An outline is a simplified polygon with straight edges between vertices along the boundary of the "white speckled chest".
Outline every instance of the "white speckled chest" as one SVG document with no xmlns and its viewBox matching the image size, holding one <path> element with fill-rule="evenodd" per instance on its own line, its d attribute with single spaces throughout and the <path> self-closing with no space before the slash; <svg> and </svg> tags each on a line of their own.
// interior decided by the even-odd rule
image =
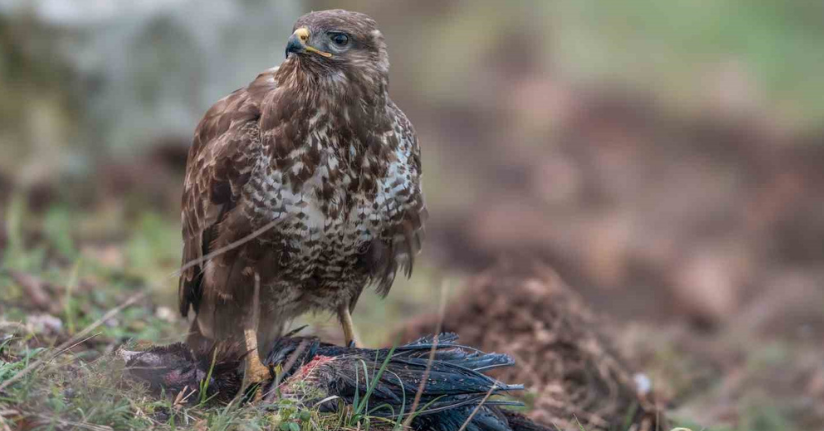
<svg viewBox="0 0 824 431">
<path fill-rule="evenodd" d="M 363 254 L 373 239 L 380 238 L 391 225 L 398 222 L 409 195 L 418 189 L 411 166 L 410 153 L 413 143 L 404 138 L 402 124 L 393 124 L 393 128 L 376 137 L 381 143 L 397 142 L 393 152 L 382 160 L 376 154 L 364 153 L 360 141 L 338 142 L 337 134 L 331 133 L 323 126 L 314 128 L 307 140 L 287 154 L 295 161 L 290 165 L 291 173 L 274 168 L 271 157 L 262 150 L 251 178 L 244 190 L 252 217 L 260 226 L 275 220 L 283 221 L 268 234 L 262 236 L 263 240 L 282 251 L 279 263 L 281 280 L 310 281 L 324 287 L 334 287 L 345 284 L 363 286 L 370 275 L 357 267 L 358 255 Z M 312 150 L 320 152 L 319 163 L 313 166 L 305 161 L 305 154 Z M 303 181 L 295 180 L 297 174 L 305 174 Z M 381 162 L 385 165 L 380 169 L 374 169 Z"/>
</svg>

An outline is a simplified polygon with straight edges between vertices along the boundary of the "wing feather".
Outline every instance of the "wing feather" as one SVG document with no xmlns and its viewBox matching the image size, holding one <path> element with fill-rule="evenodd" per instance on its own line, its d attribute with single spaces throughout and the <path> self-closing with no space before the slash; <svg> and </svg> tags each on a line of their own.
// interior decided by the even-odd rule
<svg viewBox="0 0 824 431">
<path fill-rule="evenodd" d="M 422 171 L 419 146 L 414 128 L 405 115 L 394 103 L 390 102 L 389 110 L 394 126 L 395 132 L 398 136 L 397 160 L 393 162 L 401 166 L 390 167 L 390 173 L 394 172 L 399 178 L 388 178 L 387 183 L 399 182 L 400 186 L 394 189 L 390 199 L 398 209 L 390 217 L 389 224 L 381 235 L 379 244 L 373 244 L 368 257 L 373 280 L 376 284 L 378 294 L 384 296 L 388 294 L 399 268 L 408 278 L 412 273 L 415 256 L 420 252 L 425 235 L 425 222 L 428 217 L 428 212 L 425 205 L 421 188 L 421 177 Z"/>
<path fill-rule="evenodd" d="M 271 69 L 259 75 L 249 86 L 238 90 L 219 101 L 209 109 L 197 127 L 188 157 L 182 202 L 183 250 L 182 265 L 201 260 L 210 250 L 211 245 L 218 235 L 218 225 L 239 200 L 243 185 L 248 181 L 260 143 L 259 121 L 261 116 L 261 104 L 266 93 L 276 87 L 274 76 L 276 69 Z M 179 284 L 179 303 L 181 315 L 187 316 L 191 305 L 197 312 L 202 294 L 202 277 L 204 261 L 182 269 Z"/>
</svg>

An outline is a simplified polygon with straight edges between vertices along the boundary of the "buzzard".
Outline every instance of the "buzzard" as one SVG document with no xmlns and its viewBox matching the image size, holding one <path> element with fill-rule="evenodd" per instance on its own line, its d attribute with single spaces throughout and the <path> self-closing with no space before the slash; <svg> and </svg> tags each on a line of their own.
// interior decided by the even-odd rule
<svg viewBox="0 0 824 431">
<path fill-rule="evenodd" d="M 179 306 L 184 318 L 192 308 L 196 315 L 186 342 L 194 352 L 206 353 L 220 343 L 221 349 L 248 352 L 246 374 L 250 381 L 260 381 L 270 376 L 257 351 L 268 352 L 287 322 L 307 311 L 331 311 L 339 317 L 347 344 L 355 343 L 351 314 L 365 286 L 374 285 L 379 295 L 386 296 L 399 269 L 410 275 L 414 258 L 421 247 L 426 210 L 421 192 L 421 155 L 413 125 L 388 96 L 389 63 L 385 41 L 374 20 L 364 14 L 340 10 L 312 12 L 299 18 L 287 43 L 284 63 L 262 73 L 254 81 L 211 106 L 197 127 L 188 158 L 182 202 L 183 262 L 179 286 Z"/>
</svg>

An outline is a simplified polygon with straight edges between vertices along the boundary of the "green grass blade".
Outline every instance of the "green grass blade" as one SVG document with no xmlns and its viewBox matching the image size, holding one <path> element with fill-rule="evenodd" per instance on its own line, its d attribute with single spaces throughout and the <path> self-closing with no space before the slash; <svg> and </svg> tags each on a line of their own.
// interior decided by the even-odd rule
<svg viewBox="0 0 824 431">
<path fill-rule="evenodd" d="M 378 371 L 377 375 L 373 377 L 373 383 L 370 387 L 369 385 L 367 391 L 364 398 L 364 403 L 368 403 L 368 401 L 372 394 L 382 375 L 386 369 L 391 358 L 397 346 L 393 345 L 388 354 L 386 358 Z"/>
</svg>

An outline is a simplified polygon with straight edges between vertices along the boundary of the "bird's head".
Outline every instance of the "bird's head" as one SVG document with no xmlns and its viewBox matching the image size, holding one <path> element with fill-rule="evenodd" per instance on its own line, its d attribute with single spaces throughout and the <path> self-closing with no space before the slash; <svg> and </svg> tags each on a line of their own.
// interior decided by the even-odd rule
<svg viewBox="0 0 824 431">
<path fill-rule="evenodd" d="M 373 19 L 362 13 L 339 10 L 310 12 L 298 19 L 286 45 L 286 64 L 293 64 L 295 68 L 335 82 L 344 82 L 356 79 L 366 80 L 367 85 L 385 85 L 388 80 L 389 61 L 384 38 Z"/>
</svg>

